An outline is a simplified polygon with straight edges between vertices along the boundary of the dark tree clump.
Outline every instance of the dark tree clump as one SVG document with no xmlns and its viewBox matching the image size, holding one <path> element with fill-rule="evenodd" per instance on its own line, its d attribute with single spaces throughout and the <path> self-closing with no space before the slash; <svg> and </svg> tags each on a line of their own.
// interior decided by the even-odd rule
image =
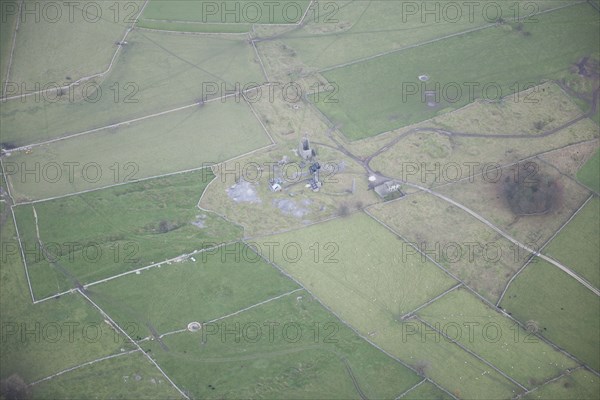
<svg viewBox="0 0 600 400">
<path fill-rule="evenodd" d="M 505 176 L 502 189 L 505 198 L 512 211 L 517 215 L 529 215 L 544 214 L 552 210 L 559 201 L 560 187 L 554 178 L 538 171 L 537 163 L 525 163 L 519 164 L 513 176 Z"/>
</svg>

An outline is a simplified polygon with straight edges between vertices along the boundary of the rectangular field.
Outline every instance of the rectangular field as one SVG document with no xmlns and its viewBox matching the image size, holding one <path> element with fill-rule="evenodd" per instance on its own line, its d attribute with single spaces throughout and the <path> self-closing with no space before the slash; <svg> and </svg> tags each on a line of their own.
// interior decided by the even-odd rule
<svg viewBox="0 0 600 400">
<path fill-rule="evenodd" d="M 142 18 L 160 20 L 228 24 L 289 24 L 298 23 L 311 0 L 281 0 L 270 5 L 263 2 L 254 2 L 246 0 L 233 2 L 225 0 L 208 1 L 204 0 L 197 1 L 177 0 L 151 0 L 145 9 Z"/>
<path fill-rule="evenodd" d="M 43 199 L 124 183 L 136 180 L 200 167 L 229 159 L 270 144 L 270 140 L 246 103 L 232 100 L 223 104 L 217 102 L 207 104 L 201 108 L 193 108 L 119 127 L 55 142 L 34 148 L 31 152 L 16 152 L 3 161 L 11 184 L 15 201 Z"/>
<path fill-rule="evenodd" d="M 102 127 L 146 116 L 228 94 L 251 83 L 260 83 L 264 80 L 252 46 L 242 38 L 230 36 L 195 36 L 135 30 L 128 37 L 110 73 L 103 78 L 77 85 L 59 97 L 54 94 L 43 94 L 0 103 L 0 115 L 2 119 L 2 143 L 5 148 L 26 145 Z"/>
<path fill-rule="evenodd" d="M 555 381 L 549 383 L 541 387 L 537 390 L 523 397 L 528 400 L 538 399 L 549 400 L 559 400 L 568 399 L 593 400 L 597 399 L 600 392 L 600 382 L 597 376 L 590 372 L 584 369 L 579 369 Z"/>
<path fill-rule="evenodd" d="M 474 177 L 439 187 L 435 190 L 474 211 L 517 240 L 533 249 L 540 249 L 561 227 L 586 200 L 589 196 L 589 192 L 570 177 L 562 174 L 556 168 L 537 158 L 532 158 L 520 163 L 500 168 L 493 166 L 487 171 Z M 551 183 L 554 188 L 546 198 L 550 205 L 544 211 L 537 214 L 529 215 L 510 206 L 506 192 L 506 184 L 514 182 L 518 172 L 522 178 L 529 173 L 529 182 L 539 182 L 544 179 Z M 522 250 L 523 256 L 527 255 L 528 251 Z"/>
<path fill-rule="evenodd" d="M 596 295 L 569 276 L 554 266 L 542 260 L 538 260 L 529 266 L 513 281 L 501 303 L 501 307 L 523 323 L 535 324 L 539 329 L 539 333 L 578 358 L 596 371 L 600 370 L 600 344 L 598 340 L 600 329 L 600 322 L 598 318 L 600 311 L 600 300 Z"/>
<path fill-rule="evenodd" d="M 2 339 L 0 343 L 0 379 L 5 379 L 13 374 L 18 374 L 27 384 L 65 369 L 101 357 L 116 353 L 121 349 L 130 350 L 134 347 L 119 333 L 103 321 L 103 316 L 80 296 L 73 294 L 63 296 L 59 299 L 36 304 L 32 304 L 11 216 L 0 229 L 0 240 L 2 244 L 0 276 L 0 324 L 2 328 Z"/>
<path fill-rule="evenodd" d="M 319 2 L 319 6 L 313 6 L 315 12 L 308 10 L 304 29 L 291 31 L 281 37 L 282 42 L 294 49 L 300 59 L 312 67 L 323 69 L 350 62 L 385 52 L 423 43 L 494 23 L 498 17 L 508 20 L 515 17 L 525 18 L 525 24 L 535 23 L 535 17 L 528 18 L 531 14 L 567 5 L 569 1 L 556 0 L 500 2 L 485 0 L 474 3 L 472 9 L 467 3 L 457 2 L 441 2 L 427 6 L 423 3 L 409 3 L 398 1 L 339 0 L 337 1 Z"/>
<path fill-rule="evenodd" d="M 316 106 L 335 123 L 342 126 L 342 130 L 350 140 L 360 139 L 430 119 L 439 113 L 457 109 L 479 98 L 496 99 L 524 89 L 527 85 L 558 77 L 558 71 L 566 71 L 570 65 L 585 56 L 597 51 L 600 42 L 596 34 L 599 24 L 597 16 L 589 4 L 580 4 L 536 17 L 538 22 L 528 24 L 521 30 L 506 24 L 390 54 L 356 64 L 324 72 L 325 78 L 339 87 L 338 102 L 316 102 Z M 426 91 L 436 91 L 433 107 L 429 105 Z M 418 77 L 425 74 L 430 78 L 427 82 L 420 82 Z M 490 84 L 494 89 L 484 91 Z M 467 62 L 465 48 L 469 49 Z M 463 83 L 474 84 L 467 88 Z M 490 43 L 495 43 L 494 48 L 490 48 Z"/>
<path fill-rule="evenodd" d="M 598 265 L 598 255 L 600 247 L 600 201 L 597 197 L 593 197 L 587 204 L 545 249 L 544 253 L 560 261 L 594 285 L 600 288 L 600 265 Z"/>
<path fill-rule="evenodd" d="M 369 208 L 369 212 L 384 222 L 428 256 L 454 274 L 481 295 L 494 302 L 498 299 L 507 281 L 523 264 L 529 255 L 521 251 L 509 241 L 462 210 L 434 196 L 424 193 L 418 193 L 393 202 L 374 205 Z M 426 258 L 415 249 L 409 256 L 417 259 Z M 455 229 L 460 225 L 461 230 Z"/>
<path fill-rule="evenodd" d="M 576 367 L 577 363 L 535 336 L 530 332 L 520 327 L 513 321 L 486 305 L 466 290 L 461 288 L 450 293 L 433 303 L 418 312 L 419 317 L 489 362 L 524 386 L 530 389 L 560 374 L 568 368 Z"/>
<path fill-rule="evenodd" d="M 344 297 L 352 296 L 354 301 L 368 302 L 371 307 L 384 311 L 391 320 L 398 318 L 458 283 L 430 262 L 407 254 L 412 248 L 362 212 L 347 217 L 311 226 L 300 230 L 273 236 L 268 236 L 257 240 L 260 253 L 280 265 L 294 276 L 303 282 L 335 310 L 340 310 L 342 317 L 346 317 L 347 308 L 342 305 L 348 300 Z M 368 320 L 369 316 L 357 314 L 352 317 Z M 268 250 L 270 242 L 275 243 L 273 252 Z"/>
<path fill-rule="evenodd" d="M 200 170 L 126 185 L 14 208 L 34 292 L 38 299 L 74 287 L 74 278 L 83 284 L 112 276 L 186 253 L 238 238 L 241 234 L 240 228 L 228 223 L 219 216 L 199 210 L 196 205 L 207 184 L 214 178 L 210 170 Z M 33 206 L 37 212 L 40 237 L 47 251 L 43 251 L 38 242 Z"/>
<path fill-rule="evenodd" d="M 154 29 L 187 32 L 228 33 L 236 33 L 249 32 L 254 24 L 294 24 L 299 23 L 310 1 L 306 0 L 286 0 L 270 3 L 261 2 L 239 1 L 234 2 L 221 0 L 215 1 L 179 1 L 151 0 L 141 17 L 137 26 Z"/>
<path fill-rule="evenodd" d="M 142 328 L 136 334 L 138 339 L 151 335 L 147 328 L 147 324 L 151 324 L 160 334 L 186 328 L 189 323 L 194 321 L 203 322 L 213 320 L 269 299 L 297 289 L 297 285 L 266 263 L 243 244 L 236 243 L 195 255 L 194 260 L 190 259 L 129 275 L 101 284 L 89 287 L 93 299 L 114 318 L 117 323 L 134 323 Z"/>
<path fill-rule="evenodd" d="M 417 387 L 399 398 L 406 400 L 429 400 L 433 399 L 442 400 L 451 400 L 452 398 L 448 393 L 444 392 L 435 386 L 433 383 L 427 381 Z"/>
<path fill-rule="evenodd" d="M 120 398 L 125 392 L 129 398 L 144 399 L 162 399 L 167 400 L 184 398 L 179 392 L 171 385 L 157 368 L 140 352 L 130 354 L 99 362 L 67 373 L 37 384 L 31 388 L 33 398 L 58 399 L 107 398 Z"/>
<path fill-rule="evenodd" d="M 596 193 L 600 193 L 600 173 L 598 172 L 600 169 L 600 150 L 578 171 L 577 176 L 578 180 Z"/>
<path fill-rule="evenodd" d="M 144 4 L 144 0 L 135 0 L 122 3 L 99 2 L 87 0 L 76 3 L 54 3 L 25 0 L 22 5 L 18 32 L 16 36 L 15 46 L 7 91 L 9 97 L 46 88 L 66 86 L 82 78 L 106 71 L 117 48 L 116 43 L 122 39 Z M 7 1 L 2 8 L 2 19 L 7 19 L 8 25 L 18 13 L 20 2 Z M 12 31 L 6 35 L 3 28 L 3 42 L 7 42 L 8 52 L 12 46 Z M 4 87 L 6 75 L 4 72 L 0 79 Z M 2 59 L 8 61 L 8 54 L 4 53 Z"/>
<path fill-rule="evenodd" d="M 197 398 L 210 399 L 236 398 L 301 399 L 325 398 L 332 399 L 377 398 L 394 398 L 418 382 L 420 378 L 415 373 L 367 343 L 330 314 L 307 292 L 301 291 L 261 306 L 204 326 L 200 332 L 184 332 L 162 338 L 169 351 L 165 351 L 154 341 L 143 344 L 179 385 Z"/>
<path fill-rule="evenodd" d="M 518 388 L 481 362 L 452 343 L 430 342 L 417 335 L 407 335 L 408 329 L 413 328 L 413 322 L 404 322 L 403 316 L 453 286 L 456 282 L 430 262 L 419 258 L 405 257 L 406 244 L 365 214 L 359 213 L 292 232 L 260 238 L 256 245 L 261 252 L 297 279 L 343 319 L 373 341 L 448 389 L 457 390 L 465 396 L 482 397 L 484 387 L 487 396 L 508 397 L 518 392 Z M 461 382 L 460 376 L 469 378 Z"/>
</svg>

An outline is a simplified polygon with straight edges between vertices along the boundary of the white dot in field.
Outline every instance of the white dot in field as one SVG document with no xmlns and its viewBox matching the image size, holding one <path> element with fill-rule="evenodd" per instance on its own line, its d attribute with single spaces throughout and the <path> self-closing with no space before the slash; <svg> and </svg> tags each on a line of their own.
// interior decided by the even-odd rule
<svg viewBox="0 0 600 400">
<path fill-rule="evenodd" d="M 419 80 L 424 82 L 429 80 L 429 76 L 427 75 L 420 75 L 418 78 Z"/>
<path fill-rule="evenodd" d="M 369 176 L 368 180 L 371 182 L 373 182 L 377 180 L 377 179 L 376 177 L 372 175 L 373 176 Z"/>
</svg>

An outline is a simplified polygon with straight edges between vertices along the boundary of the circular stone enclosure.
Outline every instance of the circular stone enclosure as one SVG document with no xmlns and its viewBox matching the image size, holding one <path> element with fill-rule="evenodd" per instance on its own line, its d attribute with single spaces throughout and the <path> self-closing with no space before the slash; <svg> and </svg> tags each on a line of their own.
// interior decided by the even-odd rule
<svg viewBox="0 0 600 400">
<path fill-rule="evenodd" d="M 195 322 L 191 322 L 187 325 L 187 329 L 191 332 L 195 332 L 199 331 L 202 327 L 201 323 L 197 322 L 193 321 Z"/>
</svg>

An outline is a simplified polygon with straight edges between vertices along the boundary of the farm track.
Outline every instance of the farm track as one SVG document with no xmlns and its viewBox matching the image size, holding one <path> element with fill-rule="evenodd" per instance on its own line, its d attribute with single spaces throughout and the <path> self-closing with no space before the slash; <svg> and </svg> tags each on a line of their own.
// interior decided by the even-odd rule
<svg viewBox="0 0 600 400">
<path fill-rule="evenodd" d="M 341 360 L 343 363 L 352 382 L 355 389 L 362 400 L 368 400 L 367 396 L 366 395 L 362 390 L 359 384 L 357 379 L 354 374 L 352 369 L 349 364 L 348 360 L 344 357 L 342 357 Z"/>
</svg>

